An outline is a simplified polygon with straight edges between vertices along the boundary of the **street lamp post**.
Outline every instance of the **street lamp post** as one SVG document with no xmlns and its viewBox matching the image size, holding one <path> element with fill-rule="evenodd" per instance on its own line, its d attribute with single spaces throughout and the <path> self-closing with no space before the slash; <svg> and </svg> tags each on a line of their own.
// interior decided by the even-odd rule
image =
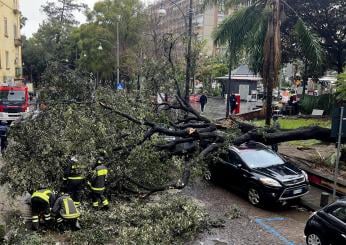
<svg viewBox="0 0 346 245">
<path fill-rule="evenodd" d="M 116 30 L 117 42 L 117 87 L 120 82 L 120 69 L 119 52 L 120 47 L 119 36 L 119 26 L 120 16 L 117 16 Z"/>
<path fill-rule="evenodd" d="M 193 15 L 192 8 L 193 1 L 189 0 L 188 17 L 188 23 L 184 12 L 174 1 L 171 0 L 167 0 L 176 7 L 182 14 L 184 18 L 185 26 L 187 34 L 188 40 L 187 48 L 186 61 L 185 82 L 185 102 L 189 104 L 189 92 L 190 86 L 191 66 L 191 56 L 192 36 L 192 19 Z M 166 11 L 163 8 L 159 9 L 158 13 L 162 16 L 166 15 Z"/>
</svg>

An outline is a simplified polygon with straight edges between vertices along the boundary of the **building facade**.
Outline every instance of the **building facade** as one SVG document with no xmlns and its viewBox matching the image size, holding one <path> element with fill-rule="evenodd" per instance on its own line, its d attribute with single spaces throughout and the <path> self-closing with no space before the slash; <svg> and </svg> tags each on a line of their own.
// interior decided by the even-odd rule
<svg viewBox="0 0 346 245">
<path fill-rule="evenodd" d="M 230 9 L 225 9 L 224 5 L 221 4 L 217 6 L 209 6 L 203 9 L 203 0 L 193 0 L 192 12 L 193 14 L 193 37 L 198 39 L 200 41 L 205 41 L 204 54 L 210 56 L 214 55 L 220 51 L 219 47 L 215 46 L 213 41 L 212 34 L 215 29 L 224 19 L 228 15 L 230 15 L 235 12 L 239 8 L 243 6 L 248 6 L 251 4 L 251 0 L 249 0 L 240 6 Z M 161 33 L 166 33 L 183 34 L 187 32 L 187 28 L 189 4 L 189 0 L 158 0 L 157 2 L 150 6 L 151 10 L 158 12 L 163 9 L 164 9 L 166 13 L 164 17 L 163 16 L 158 27 Z"/>
<path fill-rule="evenodd" d="M 193 38 L 196 38 L 200 41 L 205 40 L 205 49 L 204 53 L 209 56 L 214 54 L 217 48 L 213 45 L 212 34 L 214 29 L 223 19 L 225 15 L 222 7 L 211 6 L 206 8 L 205 10 L 202 10 L 202 0 L 193 0 L 193 6 L 192 8 L 193 18 L 192 22 L 193 26 L 192 32 L 193 34 Z M 152 10 L 157 12 L 164 9 L 166 13 L 160 20 L 160 24 L 158 26 L 159 31 L 162 33 L 172 33 L 178 35 L 180 34 L 183 35 L 187 32 L 188 18 L 189 14 L 189 0 L 159 0 L 150 7 Z"/>
<path fill-rule="evenodd" d="M 21 46 L 22 44 L 20 30 L 20 21 L 19 0 L 0 0 L 0 83 L 9 82 L 13 82 L 22 78 L 22 53 Z"/>
</svg>

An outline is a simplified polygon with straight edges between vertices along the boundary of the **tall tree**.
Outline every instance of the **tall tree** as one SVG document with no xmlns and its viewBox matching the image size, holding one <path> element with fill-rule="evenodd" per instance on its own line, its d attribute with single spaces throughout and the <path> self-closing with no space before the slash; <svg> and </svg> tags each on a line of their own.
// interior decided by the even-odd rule
<svg viewBox="0 0 346 245">
<path fill-rule="evenodd" d="M 81 11 L 86 9 L 88 5 L 81 3 L 77 3 L 77 1 L 75 0 L 57 0 L 53 1 L 47 1 L 45 5 L 41 6 L 44 12 L 47 16 L 48 17 L 48 21 L 54 22 L 58 22 L 62 25 L 71 25 L 78 24 L 74 16 L 75 11 Z"/>
<path fill-rule="evenodd" d="M 299 17 L 308 25 L 311 30 L 319 36 L 320 40 L 319 40 L 327 55 L 326 64 L 328 68 L 336 70 L 338 73 L 342 73 L 346 63 L 346 21 L 345 17 L 346 13 L 346 2 L 343 0 L 287 0 L 288 4 L 292 7 L 293 11 L 287 11 L 288 16 L 286 24 L 292 26 Z"/>
<path fill-rule="evenodd" d="M 141 40 L 142 29 L 144 28 L 144 23 L 143 6 L 141 2 L 137 0 L 122 0 L 118 1 L 112 0 L 104 0 L 96 3 L 93 9 L 87 13 L 88 23 L 84 25 L 80 28 L 79 33 L 76 37 L 80 51 L 87 55 L 84 62 L 89 62 L 88 66 L 92 66 L 98 70 L 103 78 L 108 79 L 112 79 L 117 68 L 117 30 L 118 27 L 120 50 L 119 49 L 120 62 L 120 74 L 122 80 L 129 81 L 135 78 L 136 69 L 132 70 L 133 58 L 134 56 L 132 50 Z M 97 57 L 103 57 L 98 66 L 97 62 L 90 59 L 90 57 L 94 57 L 96 51 L 98 52 Z M 98 47 L 102 47 L 102 49 L 97 50 Z"/>
<path fill-rule="evenodd" d="M 235 46 L 236 51 L 246 49 L 250 55 L 251 59 L 262 63 L 257 63 L 256 65 L 262 75 L 264 83 L 266 86 L 266 125 L 270 125 L 272 110 L 272 91 L 277 82 L 281 63 L 281 22 L 284 21 L 283 16 L 283 8 L 291 9 L 287 2 L 280 0 L 260 0 L 252 3 L 247 7 L 242 8 L 233 15 L 225 19 L 218 27 L 215 33 L 215 41 L 221 44 L 225 44 L 231 41 Z M 305 56 L 311 58 L 312 62 L 317 66 L 321 64 L 323 55 L 319 44 L 315 36 L 311 34 L 303 21 L 298 17 L 294 30 L 298 36 L 297 40 L 300 44 Z M 226 5 L 229 6 L 233 4 L 248 3 L 248 1 L 236 0 L 226 0 Z M 215 3 L 221 2 L 218 0 L 210 0 Z"/>
</svg>

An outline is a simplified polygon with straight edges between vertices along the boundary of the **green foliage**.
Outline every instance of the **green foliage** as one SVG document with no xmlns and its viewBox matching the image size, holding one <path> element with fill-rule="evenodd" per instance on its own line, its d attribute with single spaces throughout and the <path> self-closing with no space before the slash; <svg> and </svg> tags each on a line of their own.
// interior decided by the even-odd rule
<svg viewBox="0 0 346 245">
<path fill-rule="evenodd" d="M 40 95 L 40 100 L 54 100 L 61 101 L 65 100 L 86 101 L 91 101 L 94 93 L 95 87 L 94 81 L 89 78 L 84 74 L 79 71 L 71 70 L 68 65 L 64 65 L 58 62 L 50 62 L 48 66 L 42 76 L 42 82 L 43 90 Z"/>
<path fill-rule="evenodd" d="M 324 127 L 326 128 L 330 128 L 331 126 L 331 121 L 327 119 L 322 120 L 320 119 L 315 119 L 311 118 L 307 119 L 299 118 L 279 118 L 278 120 L 281 129 L 295 129 L 303 127 L 316 126 Z M 258 120 L 253 122 L 256 126 L 260 126 L 263 127 L 265 123 L 264 124 L 264 120 Z"/>
<path fill-rule="evenodd" d="M 23 245 L 40 245 L 44 243 L 44 240 L 42 235 L 38 233 L 34 232 L 30 232 L 27 228 L 27 227 L 23 221 L 21 216 L 19 215 L 20 211 L 18 210 L 13 210 L 13 211 L 6 213 L 5 217 L 6 223 L 6 234 L 4 242 L 4 243 L 1 244 L 6 244 L 10 245 L 14 244 Z M 49 242 L 45 244 L 52 244 L 52 241 L 49 241 Z"/>
<path fill-rule="evenodd" d="M 135 145 L 143 139 L 146 128 L 134 124 L 104 109 L 97 103 L 76 104 L 57 102 L 48 105 L 48 109 L 12 126 L 9 141 L 9 146 L 5 155 L 5 164 L 1 170 L 1 183 L 9 183 L 12 194 L 21 193 L 26 190 L 31 190 L 39 187 L 40 183 L 47 183 L 58 190 L 62 182 L 63 169 L 69 156 L 76 154 L 80 156 L 81 160 L 85 166 L 85 172 L 90 167 L 98 150 L 105 149 L 109 154 L 110 159 L 108 165 L 111 170 L 110 183 L 125 176 L 140 180 L 147 184 L 158 185 L 177 176 L 181 163 L 179 159 L 165 156 L 155 148 L 155 142 L 158 142 L 159 138 L 143 145 Z M 129 96 L 119 93 L 115 94 L 112 90 L 100 88 L 96 96 L 96 101 L 101 100 L 112 105 L 120 111 L 124 111 L 141 119 L 146 118 L 155 122 L 165 122 L 165 115 L 158 115 L 150 110 L 150 102 L 143 100 L 139 102 L 135 100 L 135 96 Z M 126 147 L 134 148 L 132 152 L 127 152 Z M 126 150 L 114 150 L 123 148 Z"/>
<path fill-rule="evenodd" d="M 206 212 L 189 200 L 183 197 L 167 195 L 159 196 L 160 200 L 155 202 L 143 202 L 137 201 L 130 203 L 116 203 L 110 211 L 96 213 L 98 218 L 95 222 L 95 213 L 85 213 L 81 218 L 81 223 L 83 226 L 83 230 L 71 234 L 71 242 L 75 244 L 84 244 L 85 242 L 101 244 L 112 242 L 123 244 L 163 244 L 180 243 L 187 239 L 191 239 L 195 234 L 208 227 Z"/>
<path fill-rule="evenodd" d="M 235 219 L 240 218 L 243 214 L 242 215 L 242 210 L 236 205 L 231 205 L 228 211 L 225 215 L 227 218 L 231 219 Z"/>
<path fill-rule="evenodd" d="M 72 232 L 66 231 L 63 236 L 63 240 L 69 244 L 123 244 L 179 244 L 191 239 L 198 233 L 209 227 L 209 218 L 206 212 L 191 200 L 179 195 L 163 194 L 154 196 L 152 201 L 134 200 L 131 202 L 118 201 L 113 203 L 109 211 L 81 210 L 82 214 L 79 221 L 82 227 L 81 231 Z M 27 230 L 19 215 L 11 214 L 7 229 L 7 240 L 5 244 L 31 245 L 54 244 L 60 240 L 61 235 L 57 235 L 54 231 L 45 234 L 45 235 Z"/>
<path fill-rule="evenodd" d="M 325 115 L 330 115 L 332 112 L 336 102 L 335 97 L 331 94 L 327 94 L 323 95 L 317 96 L 312 96 L 306 95 L 301 99 L 299 104 L 300 108 L 300 111 L 305 114 L 311 114 L 313 110 L 313 109 L 317 109 L 324 110 Z"/>
<path fill-rule="evenodd" d="M 317 36 L 309 30 L 305 23 L 301 20 L 303 19 L 298 19 L 298 20 L 294 28 L 295 33 L 300 42 L 299 42 L 306 59 L 310 61 L 310 69 L 317 69 L 322 66 L 322 65 L 324 61 L 324 55 L 322 47 L 319 42 L 319 40 Z"/>
<path fill-rule="evenodd" d="M 346 73 L 342 73 L 344 74 L 340 74 L 338 77 L 337 85 L 336 98 L 339 101 L 346 100 Z"/>
</svg>

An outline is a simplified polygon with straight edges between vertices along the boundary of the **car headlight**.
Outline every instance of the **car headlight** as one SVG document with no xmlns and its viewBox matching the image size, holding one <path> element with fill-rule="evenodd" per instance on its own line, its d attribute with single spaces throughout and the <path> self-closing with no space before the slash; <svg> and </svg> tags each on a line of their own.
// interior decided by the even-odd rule
<svg viewBox="0 0 346 245">
<path fill-rule="evenodd" d="M 267 177 L 262 177 L 258 180 L 261 180 L 259 181 L 265 185 L 275 187 L 281 187 L 281 184 L 277 181 L 274 179 Z"/>
<path fill-rule="evenodd" d="M 304 176 L 306 181 L 308 181 L 308 175 L 303 169 L 302 172 Z"/>
</svg>

